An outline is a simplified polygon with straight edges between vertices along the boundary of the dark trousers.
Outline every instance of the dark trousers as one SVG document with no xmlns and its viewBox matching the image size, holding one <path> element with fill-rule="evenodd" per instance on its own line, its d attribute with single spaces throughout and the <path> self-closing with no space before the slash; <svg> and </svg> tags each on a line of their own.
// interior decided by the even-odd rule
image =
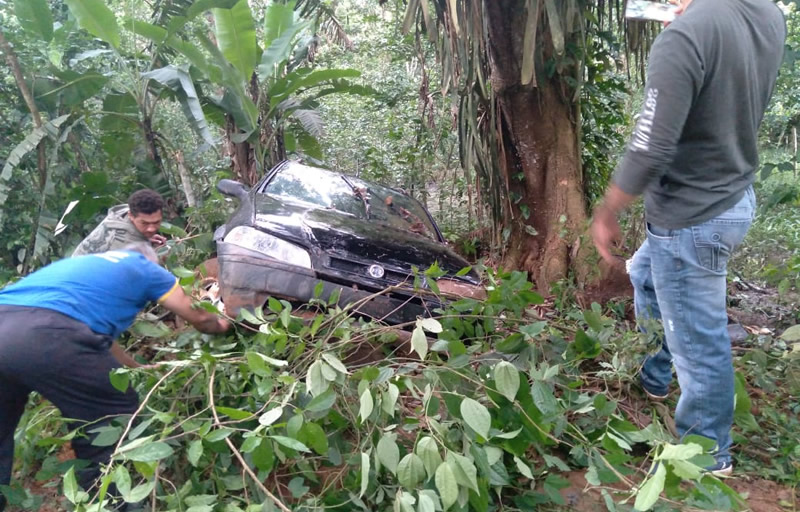
<svg viewBox="0 0 800 512">
<path fill-rule="evenodd" d="M 91 422 L 88 430 L 107 424 L 117 415 L 132 414 L 138 406 L 138 398 L 131 387 L 124 394 L 110 385 L 109 372 L 120 365 L 109 351 L 111 338 L 93 332 L 83 323 L 51 310 L 33 307 L 0 306 L 0 485 L 9 485 L 11 476 L 14 451 L 14 432 L 31 391 L 36 391 L 59 408 L 63 416 L 72 420 L 71 429 Z M 91 445 L 92 435 L 78 435 L 71 442 L 77 457 L 89 461 L 89 466 L 76 474 L 79 484 L 86 489 L 91 488 L 100 473 L 100 464 L 108 461 L 114 447 L 100 447 Z M 4 500 L 0 492 L 0 512 L 4 507 Z"/>
</svg>

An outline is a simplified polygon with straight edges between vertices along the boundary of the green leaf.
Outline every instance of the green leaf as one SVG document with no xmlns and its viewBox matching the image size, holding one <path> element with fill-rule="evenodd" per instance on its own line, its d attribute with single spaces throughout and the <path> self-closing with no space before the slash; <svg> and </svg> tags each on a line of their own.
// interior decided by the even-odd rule
<svg viewBox="0 0 800 512">
<path fill-rule="evenodd" d="M 168 38 L 169 34 L 167 30 L 160 26 L 137 20 L 132 18 L 128 18 L 123 21 L 123 27 L 157 44 L 164 43 Z"/>
<path fill-rule="evenodd" d="M 223 427 L 209 433 L 205 438 L 205 440 L 211 443 L 222 441 L 232 435 L 233 431 L 232 429 Z"/>
<path fill-rule="evenodd" d="M 645 511 L 650 509 L 657 501 L 664 487 L 666 475 L 666 469 L 664 464 L 659 464 L 656 469 L 655 473 L 649 478 L 645 482 L 639 489 L 637 493 L 634 508 L 638 511 Z"/>
<path fill-rule="evenodd" d="M 587 310 L 583 312 L 584 319 L 588 326 L 593 330 L 598 333 L 603 329 L 603 325 L 602 320 L 599 314 L 592 310 Z"/>
<path fill-rule="evenodd" d="M 793 342 L 800 341 L 800 325 L 795 325 L 786 329 L 780 336 L 780 338 L 788 342 Z"/>
<path fill-rule="evenodd" d="M 654 458 L 657 460 L 688 460 L 699 454 L 703 453 L 703 447 L 695 443 L 677 445 L 669 443 L 666 443 L 663 447 L 662 451 Z"/>
<path fill-rule="evenodd" d="M 193 467 L 197 467 L 200 459 L 203 454 L 203 447 L 202 440 L 193 440 L 189 445 L 187 452 L 187 458 L 189 462 Z"/>
<path fill-rule="evenodd" d="M 534 476 L 531 470 L 529 465 L 518 457 L 514 455 L 514 460 L 517 468 L 520 473 L 527 478 L 533 480 Z"/>
<path fill-rule="evenodd" d="M 419 325 L 417 325 L 412 333 L 411 341 L 411 345 L 412 351 L 416 351 L 420 357 L 421 360 L 424 360 L 427 354 L 428 350 L 428 342 L 422 327 Z"/>
<path fill-rule="evenodd" d="M 534 339 L 540 334 L 541 334 L 547 325 L 547 321 L 540 321 L 532 324 L 527 325 L 519 327 L 519 331 L 524 335 L 526 340 Z"/>
<path fill-rule="evenodd" d="M 157 338 L 161 338 L 168 335 L 173 331 L 162 323 L 154 324 L 144 320 L 139 320 L 130 329 L 131 332 L 136 335 L 142 337 Z"/>
<path fill-rule="evenodd" d="M 119 452 L 126 460 L 141 462 L 151 462 L 161 460 L 173 454 L 173 448 L 164 442 L 153 442 L 128 450 L 123 449 Z"/>
<path fill-rule="evenodd" d="M 119 29 L 115 15 L 109 8 L 104 0 L 64 0 L 70 10 L 77 20 L 80 26 L 93 35 L 108 43 L 115 48 L 119 48 L 120 44 L 120 36 Z"/>
<path fill-rule="evenodd" d="M 329 444 L 326 432 L 325 432 L 320 425 L 314 422 L 307 422 L 302 427 L 301 432 L 307 444 L 319 455 L 327 455 L 329 448 Z"/>
<path fill-rule="evenodd" d="M 734 422 L 745 431 L 755 431 L 759 430 L 759 426 L 751 412 L 752 403 L 748 394 L 746 380 L 742 373 L 737 371 L 735 374 L 735 395 Z"/>
<path fill-rule="evenodd" d="M 417 512 L 436 512 L 436 504 L 432 497 L 428 494 L 421 491 L 419 495 L 418 507 Z"/>
<path fill-rule="evenodd" d="M 422 461 L 429 477 L 433 477 L 436 470 L 443 461 L 439 452 L 437 442 L 431 437 L 423 437 L 418 442 L 415 451 Z"/>
<path fill-rule="evenodd" d="M 520 386 L 520 381 L 519 372 L 513 364 L 505 361 L 501 361 L 495 365 L 494 372 L 494 378 L 498 391 L 510 401 L 513 402 Z"/>
<path fill-rule="evenodd" d="M 0 181 L 8 180 L 11 176 L 12 171 L 26 155 L 33 151 L 44 138 L 49 135 L 56 138 L 60 127 L 71 115 L 67 114 L 45 123 L 40 127 L 35 129 L 9 153 L 0 176 Z M 0 219 L 2 219 L 2 210 L 0 210 Z"/>
<path fill-rule="evenodd" d="M 258 50 L 256 40 L 255 23 L 247 0 L 241 0 L 228 10 L 219 8 L 213 9 L 217 41 L 220 50 L 225 57 L 234 67 L 240 71 L 245 81 L 249 81 L 256 64 Z"/>
<path fill-rule="evenodd" d="M 399 448 L 396 443 L 396 435 L 385 433 L 378 442 L 377 451 L 378 460 L 394 474 L 396 474 L 400 456 Z"/>
<path fill-rule="evenodd" d="M 396 385 L 389 383 L 387 389 L 387 391 L 382 394 L 382 400 L 381 405 L 384 412 L 388 415 L 392 417 L 394 416 L 395 408 L 399 395 L 399 389 Z"/>
<path fill-rule="evenodd" d="M 369 481 L 370 461 L 368 453 L 361 452 L 361 473 L 360 490 L 359 497 L 363 496 L 366 491 L 368 487 Z"/>
<path fill-rule="evenodd" d="M 230 8 L 234 7 L 239 0 L 195 0 L 187 10 L 185 16 L 188 21 L 193 19 L 202 13 L 209 10 L 216 8 L 230 9 Z"/>
<path fill-rule="evenodd" d="M 78 493 L 79 489 L 74 473 L 74 466 L 71 466 L 64 475 L 63 480 L 63 493 L 66 498 L 72 503 L 76 503 Z"/>
<path fill-rule="evenodd" d="M 165 67 L 142 73 L 142 77 L 154 80 L 173 91 L 178 98 L 185 116 L 195 133 L 207 143 L 213 145 L 215 141 L 209 129 L 201 103 L 193 82 L 187 71 L 171 65 Z"/>
<path fill-rule="evenodd" d="M 699 479 L 703 474 L 703 470 L 698 466 L 690 462 L 683 460 L 671 460 L 668 462 L 672 465 L 674 473 L 681 478 L 686 479 Z"/>
<path fill-rule="evenodd" d="M 329 390 L 314 398 L 306 405 L 305 410 L 312 412 L 323 412 L 328 410 L 332 407 L 336 400 L 336 393 L 330 389 Z"/>
<path fill-rule="evenodd" d="M 447 462 L 450 466 L 456 479 L 457 483 L 474 491 L 479 492 L 477 481 L 477 470 L 473 461 L 465 456 L 452 452 L 448 452 L 447 457 Z"/>
<path fill-rule="evenodd" d="M 455 476 L 447 463 L 440 464 L 435 473 L 435 484 L 440 496 L 441 496 L 443 509 L 445 511 L 451 507 L 456 501 L 458 497 L 458 485 L 456 481 Z"/>
<path fill-rule="evenodd" d="M 252 453 L 253 462 L 260 471 L 270 472 L 273 467 L 275 459 L 274 451 L 272 442 L 266 439 L 262 439 L 262 440 L 256 449 Z"/>
<path fill-rule="evenodd" d="M 559 409 L 559 406 L 557 400 L 548 385 L 541 381 L 534 381 L 531 387 L 531 394 L 535 404 L 544 415 L 551 415 L 557 413 Z"/>
<path fill-rule="evenodd" d="M 310 452 L 309 448 L 304 444 L 294 439 L 287 437 L 274 435 L 269 437 L 285 447 L 292 449 L 296 451 L 305 452 Z"/>
<path fill-rule="evenodd" d="M 328 389 L 329 383 L 323 374 L 323 362 L 317 359 L 309 368 L 306 377 L 306 386 L 309 392 L 314 396 L 319 396 Z"/>
<path fill-rule="evenodd" d="M 426 318 L 417 320 L 417 325 L 422 327 L 426 331 L 434 333 L 441 333 L 443 330 L 441 323 L 437 319 L 433 318 Z"/>
<path fill-rule="evenodd" d="M 220 406 L 215 408 L 219 414 L 223 414 L 229 417 L 234 420 L 243 420 L 251 417 L 254 415 L 250 412 L 238 409 Z"/>
<path fill-rule="evenodd" d="M 151 480 L 151 481 L 141 484 L 136 487 L 132 489 L 128 495 L 124 496 L 124 501 L 128 503 L 137 503 L 145 499 L 153 490 L 155 486 L 155 480 Z"/>
<path fill-rule="evenodd" d="M 274 41 L 283 34 L 286 30 L 294 25 L 295 12 L 294 9 L 294 2 L 285 3 L 273 2 L 267 6 L 265 13 L 265 20 L 264 43 L 265 47 L 269 48 Z"/>
<path fill-rule="evenodd" d="M 296 35 L 308 26 L 308 22 L 296 23 L 285 29 L 280 36 L 272 41 L 262 55 L 261 61 L 258 67 L 258 74 L 260 79 L 265 80 L 272 78 L 276 73 L 276 67 L 282 62 L 289 58 L 292 46 L 292 42 Z"/>
<path fill-rule="evenodd" d="M 350 374 L 345 366 L 336 356 L 331 353 L 323 353 L 322 358 L 333 368 L 341 373 L 346 374 Z"/>
<path fill-rule="evenodd" d="M 370 389 L 366 388 L 360 396 L 360 406 L 359 415 L 361 419 L 362 423 L 365 422 L 372 412 L 374 407 L 374 403 L 372 395 Z"/>
<path fill-rule="evenodd" d="M 468 426 L 485 439 L 489 439 L 489 432 L 491 425 L 491 416 L 487 408 L 473 399 L 467 397 L 461 402 L 460 409 L 462 417 Z"/>
<path fill-rule="evenodd" d="M 110 381 L 113 387 L 119 391 L 125 393 L 129 386 L 130 377 L 128 368 L 117 368 L 112 370 L 109 376 Z"/>
<path fill-rule="evenodd" d="M 337 373 L 331 366 L 324 362 L 321 362 L 321 371 L 324 379 L 330 382 L 336 381 L 337 377 Z"/>
<path fill-rule="evenodd" d="M 399 463 L 397 469 L 397 477 L 400 484 L 410 490 L 416 489 L 417 484 L 423 480 L 425 476 L 425 468 L 422 459 L 417 455 L 413 453 L 408 453 Z"/>
<path fill-rule="evenodd" d="M 269 426 L 279 419 L 280 419 L 283 414 L 283 407 L 278 406 L 271 409 L 263 414 L 259 417 L 259 424 L 263 426 Z"/>
<path fill-rule="evenodd" d="M 47 0 L 14 0 L 14 10 L 18 20 L 23 29 L 37 35 L 47 42 L 51 41 L 53 36 L 53 17 Z"/>
<path fill-rule="evenodd" d="M 94 446 L 112 446 L 119 440 L 122 433 L 122 428 L 118 426 L 104 426 L 88 431 L 97 434 L 92 440 L 91 444 Z"/>
</svg>

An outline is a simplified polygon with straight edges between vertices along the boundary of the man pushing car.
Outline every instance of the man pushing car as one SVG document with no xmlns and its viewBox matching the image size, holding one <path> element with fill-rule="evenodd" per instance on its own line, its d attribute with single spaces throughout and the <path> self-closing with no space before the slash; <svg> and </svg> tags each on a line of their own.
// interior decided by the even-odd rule
<svg viewBox="0 0 800 512">
<path fill-rule="evenodd" d="M 229 321 L 200 309 L 194 309 L 190 298 L 184 293 L 175 276 L 157 264 L 157 256 L 148 242 L 127 245 L 124 249 L 61 260 L 45 267 L 0 291 L 0 486 L 9 484 L 12 472 L 15 428 L 22 414 L 30 392 L 36 391 L 49 400 L 76 426 L 86 423 L 95 428 L 107 424 L 114 416 L 132 414 L 138 406 L 138 399 L 132 387 L 121 393 L 110 384 L 109 373 L 116 368 L 141 366 L 114 341 L 134 320 L 147 303 L 156 302 L 180 316 L 204 333 L 222 333 L 230 328 Z M 93 446 L 93 436 L 76 436 L 71 442 L 77 457 L 89 461 L 89 466 L 76 474 L 83 489 L 91 489 L 100 473 L 100 464 L 108 461 L 114 446 Z M 5 499 L 0 494 L 0 512 L 5 507 Z"/>
</svg>

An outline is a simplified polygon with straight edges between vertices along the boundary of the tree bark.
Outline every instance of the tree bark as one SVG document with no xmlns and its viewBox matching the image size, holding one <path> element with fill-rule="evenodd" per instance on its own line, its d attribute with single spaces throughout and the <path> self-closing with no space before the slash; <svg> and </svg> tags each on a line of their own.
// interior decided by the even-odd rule
<svg viewBox="0 0 800 512">
<path fill-rule="evenodd" d="M 557 72 L 550 78 L 540 72 L 535 81 L 537 86 L 521 84 L 521 69 L 525 16 L 520 15 L 520 3 L 513 0 L 485 0 L 490 32 L 492 81 L 499 106 L 499 127 L 504 145 L 503 154 L 506 182 L 512 198 L 506 221 L 511 230 L 502 266 L 527 270 L 540 290 L 546 290 L 550 284 L 567 276 L 572 269 L 581 281 L 588 275 L 587 263 L 575 255 L 581 254 L 579 239 L 585 228 L 588 217 L 581 172 L 578 136 L 578 107 L 572 100 L 574 91 L 568 90 Z M 536 69 L 544 69 L 543 62 L 553 57 L 552 38 L 544 23 L 540 23 Z"/>
<path fill-rule="evenodd" d="M 197 204 L 196 198 L 191 183 L 191 177 L 186 167 L 183 152 L 179 150 L 175 154 L 177 166 L 187 203 L 190 208 L 194 208 Z"/>
</svg>

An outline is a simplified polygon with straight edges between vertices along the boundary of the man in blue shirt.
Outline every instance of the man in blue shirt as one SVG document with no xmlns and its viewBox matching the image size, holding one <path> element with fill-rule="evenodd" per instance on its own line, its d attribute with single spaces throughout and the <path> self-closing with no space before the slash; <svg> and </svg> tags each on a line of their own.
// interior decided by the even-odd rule
<svg viewBox="0 0 800 512">
<path fill-rule="evenodd" d="M 175 276 L 157 264 L 157 257 L 149 243 L 131 244 L 122 250 L 65 259 L 47 266 L 0 291 L 0 485 L 9 485 L 11 475 L 14 449 L 14 432 L 30 392 L 37 391 L 61 410 L 63 416 L 75 420 L 76 426 L 83 423 L 91 424 L 93 429 L 108 423 L 113 416 L 134 413 L 138 406 L 138 399 L 132 387 L 123 393 L 110 384 L 109 373 L 116 368 L 141 366 L 113 340 L 130 326 L 138 313 L 150 302 L 156 302 L 180 316 L 204 333 L 222 333 L 230 328 L 228 321 L 201 309 L 194 309 L 190 298 L 184 293 Z M 99 465 L 108 461 L 114 446 L 92 446 L 92 435 L 73 437 L 72 446 L 78 457 L 89 461 L 89 466 L 77 474 L 79 482 L 85 489 L 91 488 L 99 475 Z M 0 493 L 0 512 L 4 507 L 5 500 Z"/>
</svg>

